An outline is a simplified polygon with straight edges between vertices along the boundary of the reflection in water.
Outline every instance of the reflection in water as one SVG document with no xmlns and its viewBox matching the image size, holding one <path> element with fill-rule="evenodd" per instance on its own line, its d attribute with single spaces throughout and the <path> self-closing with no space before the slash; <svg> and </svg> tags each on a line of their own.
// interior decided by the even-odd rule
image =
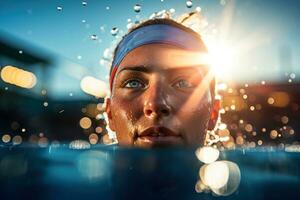
<svg viewBox="0 0 300 200">
<path fill-rule="evenodd" d="M 89 149 L 90 147 L 90 145 L 87 141 L 83 140 L 75 140 L 71 142 L 70 141 L 69 148 L 72 149 Z"/>
<path fill-rule="evenodd" d="M 81 153 L 78 159 L 77 164 L 77 168 L 82 177 L 86 178 L 90 180 L 97 180 L 106 178 L 107 175 L 109 175 L 110 165 L 110 158 L 107 153 L 105 153 L 98 151 L 92 150 L 94 151 L 88 151 Z"/>
<path fill-rule="evenodd" d="M 204 147 L 196 149 L 196 155 L 198 159 L 202 162 L 207 163 L 201 167 L 199 171 L 200 180 L 198 180 L 195 186 L 195 190 L 199 193 L 204 192 L 209 192 L 210 190 L 215 194 L 221 196 L 227 196 L 235 192 L 240 184 L 241 174 L 238 165 L 232 162 L 228 161 L 216 161 L 219 156 L 219 152 L 216 148 L 210 147 Z"/>
<path fill-rule="evenodd" d="M 3 157 L 0 161 L 0 178 L 1 176 L 8 177 L 15 177 L 23 175 L 27 173 L 28 165 L 28 163 L 24 156 L 21 154 L 18 154 L 14 155 L 8 155 Z"/>
</svg>

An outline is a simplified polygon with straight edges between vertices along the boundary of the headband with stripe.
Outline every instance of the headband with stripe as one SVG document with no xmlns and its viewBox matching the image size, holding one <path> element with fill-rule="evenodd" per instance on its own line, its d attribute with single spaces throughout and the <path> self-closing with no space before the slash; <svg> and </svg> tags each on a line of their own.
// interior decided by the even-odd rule
<svg viewBox="0 0 300 200">
<path fill-rule="evenodd" d="M 153 24 L 151 25 L 147 25 L 139 28 L 131 32 L 123 38 L 121 42 L 119 43 L 118 48 L 115 53 L 115 56 L 113 61 L 112 66 L 110 77 L 110 88 L 112 91 L 112 86 L 115 74 L 117 70 L 119 65 L 124 58 L 129 52 L 138 47 L 144 45 L 157 43 L 168 44 L 176 46 L 180 48 L 192 51 L 197 51 L 202 50 L 206 48 L 200 38 L 193 34 L 180 28 L 176 27 L 172 25 L 164 24 Z"/>
</svg>

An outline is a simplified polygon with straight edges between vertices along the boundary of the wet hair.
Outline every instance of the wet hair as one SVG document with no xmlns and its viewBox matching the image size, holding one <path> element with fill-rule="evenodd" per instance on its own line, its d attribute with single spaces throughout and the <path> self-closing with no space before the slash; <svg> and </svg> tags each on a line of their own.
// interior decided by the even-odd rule
<svg viewBox="0 0 300 200">
<path fill-rule="evenodd" d="M 193 35 L 200 40 L 198 41 L 203 44 L 204 49 L 202 50 L 207 52 L 207 49 L 200 35 L 200 34 L 178 22 L 169 18 L 156 18 L 154 19 L 150 19 L 145 21 L 130 29 L 126 35 L 124 35 L 122 39 L 118 44 L 115 49 L 113 55 L 113 61 L 114 61 L 116 53 L 119 47 L 119 45 L 124 38 L 133 31 L 145 26 L 157 24 L 164 24 L 173 26 L 189 33 Z M 213 78 L 210 84 L 210 90 L 211 92 L 212 100 L 214 100 L 215 92 L 215 78 Z M 182 22 L 186 20 L 189 16 L 193 15 L 195 13 L 189 13 L 189 15 L 185 18 L 182 21 Z M 113 66 L 110 67 L 110 71 L 109 73 L 111 74 L 113 67 Z"/>
</svg>

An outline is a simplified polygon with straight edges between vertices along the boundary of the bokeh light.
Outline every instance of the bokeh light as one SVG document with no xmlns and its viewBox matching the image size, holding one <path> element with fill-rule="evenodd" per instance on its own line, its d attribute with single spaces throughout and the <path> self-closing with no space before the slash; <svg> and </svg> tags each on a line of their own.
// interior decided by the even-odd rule
<svg viewBox="0 0 300 200">
<path fill-rule="evenodd" d="M 1 71 L 1 77 L 4 82 L 15 85 L 20 87 L 29 89 L 34 87 L 36 85 L 37 81 L 37 80 L 36 76 L 32 73 L 21 69 L 16 67 L 10 66 L 5 66 Z"/>
<path fill-rule="evenodd" d="M 107 96 L 108 92 L 108 88 L 106 83 L 100 80 L 90 76 L 85 76 L 81 81 L 80 85 L 82 90 L 86 93 L 90 95 L 92 95 L 98 98 Z"/>
<path fill-rule="evenodd" d="M 87 117 L 82 117 L 84 118 L 81 118 L 79 123 L 82 128 L 85 129 L 89 129 L 91 127 L 92 123 L 91 119 Z"/>
</svg>

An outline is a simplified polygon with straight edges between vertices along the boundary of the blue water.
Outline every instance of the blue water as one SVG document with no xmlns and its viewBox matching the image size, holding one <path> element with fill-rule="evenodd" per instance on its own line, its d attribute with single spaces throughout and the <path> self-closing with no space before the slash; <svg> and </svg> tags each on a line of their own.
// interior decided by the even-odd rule
<svg viewBox="0 0 300 200">
<path fill-rule="evenodd" d="M 281 150 L 267 149 L 244 150 L 240 149 L 221 152 L 219 159 L 234 162 L 240 168 L 241 180 L 236 191 L 228 196 L 218 196 L 210 192 L 197 193 L 194 186 L 199 178 L 198 172 L 203 163 L 198 160 L 195 155 L 195 149 L 159 149 L 155 150 L 123 149 L 112 146 L 99 146 L 84 150 L 76 150 L 65 147 L 54 148 L 18 147 L 4 147 L 0 147 L 0 199 L 256 199 L 298 199 L 300 184 L 300 153 L 285 152 Z"/>
</svg>

